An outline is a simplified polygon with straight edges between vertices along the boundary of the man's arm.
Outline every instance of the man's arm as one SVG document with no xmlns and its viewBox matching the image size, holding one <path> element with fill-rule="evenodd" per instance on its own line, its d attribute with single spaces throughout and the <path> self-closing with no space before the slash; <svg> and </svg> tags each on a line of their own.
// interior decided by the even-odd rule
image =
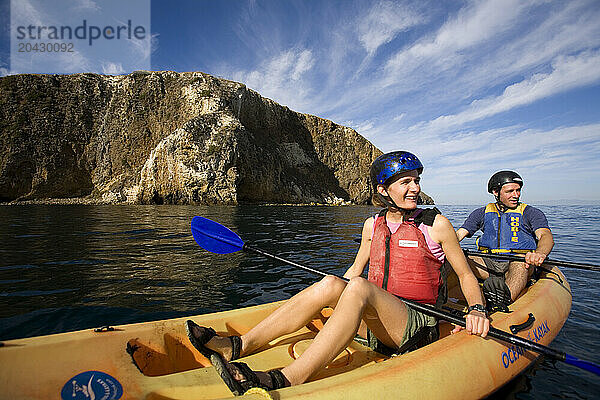
<svg viewBox="0 0 600 400">
<path fill-rule="evenodd" d="M 539 228 L 535 230 L 535 234 L 538 241 L 536 249 L 534 252 L 528 252 L 525 257 L 526 264 L 540 266 L 544 261 L 553 248 L 554 244 L 553 236 L 549 228 Z"/>
<path fill-rule="evenodd" d="M 523 215 L 528 220 L 537 240 L 536 250 L 532 252 L 527 253 L 525 257 L 526 261 L 526 268 L 530 265 L 540 266 L 551 251 L 554 245 L 553 235 L 552 234 L 546 217 L 542 211 L 534 207 L 529 206 L 526 207 Z"/>
<path fill-rule="evenodd" d="M 461 227 L 456 231 L 456 235 L 459 242 L 463 240 L 466 237 L 470 237 L 476 232 L 480 229 L 482 229 L 483 223 L 483 219 L 485 207 L 481 207 L 471 212 Z"/>
<path fill-rule="evenodd" d="M 469 231 L 462 227 L 456 231 L 456 235 L 458 239 L 459 242 L 463 240 L 469 233 Z"/>
</svg>

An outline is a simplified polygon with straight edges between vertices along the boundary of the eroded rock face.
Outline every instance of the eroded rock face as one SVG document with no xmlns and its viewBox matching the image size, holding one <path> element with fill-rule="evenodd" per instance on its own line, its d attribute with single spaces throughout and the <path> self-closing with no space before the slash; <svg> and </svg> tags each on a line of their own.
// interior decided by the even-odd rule
<svg viewBox="0 0 600 400">
<path fill-rule="evenodd" d="M 236 119 L 224 113 L 212 114 L 198 116 L 160 141 L 150 153 L 141 170 L 141 177 L 138 188 L 130 197 L 129 201 L 139 201 L 143 203 L 169 203 L 173 204 L 184 203 L 215 203 L 236 204 L 238 198 L 237 194 L 238 170 L 236 163 L 237 136 L 243 128 Z M 215 131 L 221 129 L 220 133 Z"/>
<path fill-rule="evenodd" d="M 287 203 L 368 203 L 371 194 L 367 176 L 370 164 L 381 152 L 355 131 L 321 118 L 295 112 L 259 95 L 242 84 L 200 73 L 150 72 L 140 71 L 126 76 L 105 76 L 92 74 L 58 75 L 19 75 L 0 78 L 0 201 L 67 198 L 106 203 L 233 204 L 248 202 Z"/>
</svg>

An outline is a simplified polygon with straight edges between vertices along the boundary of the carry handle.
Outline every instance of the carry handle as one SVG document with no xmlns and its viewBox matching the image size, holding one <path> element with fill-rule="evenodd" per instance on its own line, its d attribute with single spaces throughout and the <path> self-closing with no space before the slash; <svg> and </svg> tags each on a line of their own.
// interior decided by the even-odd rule
<svg viewBox="0 0 600 400">
<path fill-rule="evenodd" d="M 527 329 L 531 327 L 536 319 L 532 313 L 529 313 L 528 318 L 524 323 L 512 325 L 509 327 L 511 332 L 514 334 Z"/>
</svg>

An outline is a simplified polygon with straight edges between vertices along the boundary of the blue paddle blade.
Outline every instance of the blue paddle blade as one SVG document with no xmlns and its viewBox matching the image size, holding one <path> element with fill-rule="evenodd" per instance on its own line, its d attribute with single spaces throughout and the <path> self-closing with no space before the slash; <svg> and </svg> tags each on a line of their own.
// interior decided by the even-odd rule
<svg viewBox="0 0 600 400">
<path fill-rule="evenodd" d="M 588 361 L 581 360 L 575 357 L 568 354 L 565 354 L 566 357 L 565 362 L 571 365 L 575 366 L 579 368 L 584 369 L 597 375 L 600 375 L 600 366 L 592 362 Z"/>
<path fill-rule="evenodd" d="M 192 219 L 191 226 L 192 234 L 196 243 L 206 250 L 218 254 L 226 254 L 236 252 L 243 249 L 244 243 L 238 235 L 226 227 L 218 223 L 203 217 L 196 216 Z"/>
</svg>

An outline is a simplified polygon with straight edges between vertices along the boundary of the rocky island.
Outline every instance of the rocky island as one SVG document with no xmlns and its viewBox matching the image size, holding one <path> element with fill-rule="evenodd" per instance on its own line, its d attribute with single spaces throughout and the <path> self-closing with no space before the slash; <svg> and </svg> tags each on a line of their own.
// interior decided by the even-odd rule
<svg viewBox="0 0 600 400">
<path fill-rule="evenodd" d="M 91 74 L 57 75 L 13 75 L 0 78 L 0 202 L 47 201 L 62 199 L 83 203 L 172 204 L 308 203 L 329 204 L 367 204 L 372 196 L 368 178 L 369 165 L 382 152 L 354 130 L 325 119 L 293 111 L 259 95 L 242 84 L 198 72 L 179 73 L 138 71 L 128 75 L 114 76 Z M 424 195 L 421 200 L 426 204 L 434 203 Z"/>
</svg>

